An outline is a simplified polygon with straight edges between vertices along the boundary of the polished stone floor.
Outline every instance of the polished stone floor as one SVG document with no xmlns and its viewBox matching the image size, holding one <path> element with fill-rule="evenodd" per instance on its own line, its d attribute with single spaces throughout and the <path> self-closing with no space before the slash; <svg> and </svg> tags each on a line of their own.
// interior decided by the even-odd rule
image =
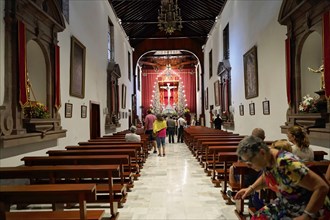
<svg viewBox="0 0 330 220">
<path fill-rule="evenodd" d="M 210 178 L 204 172 L 185 144 L 178 143 L 172 144 L 166 143 L 166 157 L 159 157 L 151 152 L 141 172 L 141 177 L 136 181 L 133 189 L 128 194 L 127 202 L 125 203 L 123 208 L 119 209 L 119 220 L 142 220 L 147 219 L 160 220 L 165 219 L 169 220 L 180 219 L 184 220 L 193 219 L 238 219 L 234 213 L 235 206 L 231 205 L 226 205 L 220 194 L 220 188 L 215 188 L 212 184 Z"/>
</svg>

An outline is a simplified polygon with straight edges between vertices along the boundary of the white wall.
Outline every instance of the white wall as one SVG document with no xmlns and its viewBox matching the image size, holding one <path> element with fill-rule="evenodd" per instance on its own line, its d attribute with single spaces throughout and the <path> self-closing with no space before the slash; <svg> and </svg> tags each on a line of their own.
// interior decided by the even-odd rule
<svg viewBox="0 0 330 220">
<path fill-rule="evenodd" d="M 115 60 L 120 66 L 122 76 L 119 80 L 120 96 L 121 100 L 121 86 L 123 83 L 127 86 L 126 109 L 120 107 L 120 111 L 128 111 L 131 107 L 131 96 L 133 88 L 133 81 L 129 81 L 127 76 L 128 66 L 127 55 L 129 50 L 132 55 L 131 47 L 125 38 L 125 36 L 114 15 L 108 1 L 69 1 L 70 15 L 70 24 L 66 23 L 66 29 L 58 35 L 60 50 L 61 95 L 62 105 L 60 110 L 62 125 L 63 129 L 67 129 L 66 137 L 58 139 L 55 143 L 49 143 L 35 144 L 33 145 L 55 146 L 57 147 L 48 148 L 0 160 L 1 166 L 13 166 L 23 164 L 20 160 L 23 156 L 45 155 L 46 151 L 54 149 L 64 149 L 64 146 L 71 145 L 75 145 L 80 141 L 85 141 L 89 139 L 89 101 L 100 102 L 101 118 L 101 135 L 105 134 L 104 124 L 105 122 L 105 116 L 102 111 L 106 106 L 106 90 L 107 74 L 106 70 L 107 66 L 107 42 L 108 20 L 109 16 L 113 23 L 115 32 Z M 85 91 L 85 98 L 81 99 L 69 95 L 70 81 L 70 41 L 73 34 L 86 48 Z M 73 103 L 73 111 L 72 118 L 64 118 L 64 105 L 68 102 Z M 81 118 L 81 105 L 88 105 L 88 111 L 87 118 Z M 121 127 L 117 131 L 127 129 L 128 125 L 128 119 L 120 119 Z M 0 65 L 0 76 L 3 76 L 3 65 Z M 4 60 L 1 54 L 3 50 L 1 45 L 0 49 L 1 63 Z M 0 89 L 4 88 L 1 80 Z M 4 1 L 0 1 L 1 6 Z M 4 40 L 2 36 L 0 40 Z"/>
<path fill-rule="evenodd" d="M 205 74 L 206 84 L 209 88 L 209 105 L 214 104 L 213 83 L 217 79 L 216 70 L 218 62 L 222 60 L 222 33 L 224 28 L 229 22 L 230 50 L 230 63 L 232 67 L 231 73 L 232 81 L 232 105 L 234 109 L 235 132 L 242 134 L 249 134 L 254 127 L 262 127 L 266 132 L 267 139 L 272 140 L 285 137 L 280 131 L 280 125 L 284 125 L 287 106 L 286 97 L 285 76 L 285 52 L 284 42 L 286 34 L 286 27 L 280 25 L 277 21 L 281 1 L 228 1 L 223 12 L 206 45 L 205 50 L 205 72 L 208 72 L 208 53 L 212 48 L 213 54 L 213 77 L 208 81 L 208 73 Z M 255 45 L 257 46 L 258 60 L 258 69 L 259 93 L 258 97 L 250 99 L 245 99 L 244 78 L 243 55 Z M 262 102 L 266 99 L 270 101 L 271 115 L 263 115 L 262 110 Z M 248 103 L 255 102 L 255 116 L 250 116 L 248 110 Z M 238 110 L 240 103 L 244 104 L 245 110 L 244 116 L 240 116 Z M 206 114 L 207 118 L 207 126 L 209 126 L 209 114 Z"/>
</svg>

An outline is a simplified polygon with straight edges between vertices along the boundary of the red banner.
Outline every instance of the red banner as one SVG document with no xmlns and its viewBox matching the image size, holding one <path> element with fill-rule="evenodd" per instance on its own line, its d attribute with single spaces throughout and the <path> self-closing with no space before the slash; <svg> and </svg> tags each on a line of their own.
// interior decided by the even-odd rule
<svg viewBox="0 0 330 220">
<path fill-rule="evenodd" d="M 291 102 L 291 62 L 290 62 L 291 60 L 290 55 L 291 57 L 290 44 L 290 38 L 287 38 L 285 41 L 286 59 L 286 76 L 287 94 L 287 100 L 289 105 Z"/>
<path fill-rule="evenodd" d="M 325 93 L 326 97 L 330 98 L 330 12 L 328 11 L 324 14 L 323 19 L 323 35 L 324 55 L 324 75 L 325 89 Z"/>
<path fill-rule="evenodd" d="M 18 24 L 18 60 L 19 68 L 18 66 L 19 76 L 19 102 L 22 106 L 26 105 L 28 101 L 27 87 L 26 76 L 26 39 L 25 24 L 21 21 L 19 21 Z"/>
<path fill-rule="evenodd" d="M 55 45 L 55 107 L 58 111 L 60 109 L 61 105 L 60 88 L 60 47 L 57 45 Z"/>
</svg>

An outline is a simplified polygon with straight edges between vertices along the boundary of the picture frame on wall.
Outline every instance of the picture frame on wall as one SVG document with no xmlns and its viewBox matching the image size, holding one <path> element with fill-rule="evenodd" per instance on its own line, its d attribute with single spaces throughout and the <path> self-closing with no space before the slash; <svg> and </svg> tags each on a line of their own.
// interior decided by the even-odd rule
<svg viewBox="0 0 330 220">
<path fill-rule="evenodd" d="M 86 48 L 78 39 L 73 36 L 71 38 L 71 48 L 70 69 L 70 96 L 72 96 L 80 98 L 84 98 L 85 94 L 85 66 L 86 52 Z"/>
<path fill-rule="evenodd" d="M 205 105 L 205 109 L 208 110 L 208 88 L 206 88 L 204 98 L 205 96 L 205 101 L 204 99 L 205 103 L 204 102 Z"/>
<path fill-rule="evenodd" d="M 121 102 L 122 109 L 126 109 L 126 97 L 127 89 L 126 85 L 122 84 L 122 101 L 121 99 L 122 104 Z"/>
<path fill-rule="evenodd" d="M 244 105 L 242 104 L 240 105 L 239 106 L 239 112 L 240 116 L 244 116 Z"/>
<path fill-rule="evenodd" d="M 255 103 L 250 103 L 249 106 L 249 111 L 250 115 L 255 115 Z"/>
<path fill-rule="evenodd" d="M 220 106 L 220 81 L 218 80 L 217 79 L 214 83 L 214 94 L 215 102 L 215 106 Z"/>
<path fill-rule="evenodd" d="M 87 116 L 87 106 L 85 105 L 81 105 L 81 118 L 86 118 Z"/>
<path fill-rule="evenodd" d="M 270 115 L 270 104 L 269 100 L 264 101 L 262 102 L 263 114 L 266 115 Z"/>
<path fill-rule="evenodd" d="M 73 104 L 71 103 L 65 103 L 65 118 L 72 118 L 73 106 Z"/>
<path fill-rule="evenodd" d="M 244 71 L 244 77 L 245 93 L 245 97 L 246 99 L 250 99 L 258 96 L 258 71 L 257 52 L 257 47 L 255 46 L 243 55 Z"/>
</svg>

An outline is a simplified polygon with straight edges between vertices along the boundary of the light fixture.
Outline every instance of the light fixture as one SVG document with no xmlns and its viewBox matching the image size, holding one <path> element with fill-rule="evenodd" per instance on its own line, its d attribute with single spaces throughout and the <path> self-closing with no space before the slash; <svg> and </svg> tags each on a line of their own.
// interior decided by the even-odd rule
<svg viewBox="0 0 330 220">
<path fill-rule="evenodd" d="M 175 4 L 173 0 L 161 0 L 161 7 L 159 11 L 158 9 L 158 25 L 159 29 L 166 32 L 166 34 L 170 34 L 170 35 L 176 30 L 180 31 L 182 28 L 182 22 L 180 9 L 178 6 L 177 0 L 175 0 Z"/>
</svg>

